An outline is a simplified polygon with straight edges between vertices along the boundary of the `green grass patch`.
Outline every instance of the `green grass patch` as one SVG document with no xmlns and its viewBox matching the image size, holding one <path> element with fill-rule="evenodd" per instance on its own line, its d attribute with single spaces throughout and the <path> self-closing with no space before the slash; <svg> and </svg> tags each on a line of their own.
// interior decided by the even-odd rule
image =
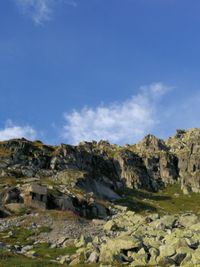
<svg viewBox="0 0 200 267">
<path fill-rule="evenodd" d="M 0 249 L 0 267 L 47 267 L 60 266 L 62 265 L 55 263 L 57 262 L 50 262 L 51 258 L 46 257 L 42 256 L 42 248 L 39 249 L 41 250 L 38 249 L 37 253 L 41 252 L 41 256 L 37 258 L 31 259 L 33 258 L 28 258 L 24 256 L 20 255 L 13 254 L 10 252 L 5 251 L 7 250 Z M 57 256 L 61 255 L 66 255 L 66 254 L 70 255 L 71 251 L 72 253 L 73 248 L 67 248 L 62 251 L 59 251 L 60 254 Z M 78 264 L 73 267 L 96 267 L 99 265 L 93 264 Z M 55 252 L 54 254 L 55 258 L 57 255 Z M 67 266 L 69 265 L 65 264 L 61 266 Z M 44 249 L 44 255 L 45 253 L 45 246 Z M 65 254 L 63 254 L 61 253 L 63 252 Z M 51 255 L 53 256 L 53 252 Z"/>
<path fill-rule="evenodd" d="M 10 252 L 8 252 L 4 250 L 0 250 L 0 267 L 45 267 L 61 266 L 58 264 L 53 262 L 52 264 L 49 260 L 41 259 L 30 259 L 26 257 L 19 255 L 15 255 Z"/>
<path fill-rule="evenodd" d="M 73 246 L 71 246 L 64 248 L 50 248 L 48 244 L 46 243 L 41 243 L 43 244 L 38 244 L 34 249 L 38 255 L 38 257 L 44 258 L 55 259 L 59 256 L 68 255 L 72 255 L 76 252 L 77 248 Z"/>
<path fill-rule="evenodd" d="M 179 184 L 173 184 L 175 185 L 170 185 L 161 191 L 157 193 L 153 193 L 142 190 L 131 190 L 127 189 L 122 193 L 126 196 L 117 202 L 117 203 L 122 205 L 127 206 L 132 210 L 140 213 L 151 212 L 156 212 L 160 214 L 174 214 L 188 212 L 192 212 L 196 214 L 200 214 L 200 194 L 195 193 L 187 194 L 189 195 L 184 195 L 181 189 Z"/>
<path fill-rule="evenodd" d="M 46 232 L 50 232 L 51 230 L 51 228 L 46 226 L 42 226 L 42 227 L 36 229 L 30 230 L 21 226 L 22 227 L 17 227 L 13 226 L 15 227 L 11 227 L 4 232 L 1 232 L 0 235 L 0 241 L 11 245 L 21 245 L 23 246 L 28 245 L 32 245 L 34 241 L 30 238 L 38 235 L 41 233 Z M 14 233 L 12 234 L 10 236 L 10 233 Z"/>
<path fill-rule="evenodd" d="M 38 235 L 40 233 L 47 233 L 51 232 L 52 229 L 50 227 L 46 226 L 42 226 L 38 228 L 37 231 Z"/>
<path fill-rule="evenodd" d="M 14 245 L 21 245 L 25 246 L 26 245 L 31 245 L 33 242 L 33 240 L 28 239 L 35 234 L 33 231 L 34 230 L 29 230 L 25 228 L 21 227 L 10 227 L 12 228 L 7 229 L 7 231 L 0 233 L 0 241 L 1 241 L 7 244 Z M 8 233 L 12 232 L 13 234 L 11 235 Z"/>
</svg>

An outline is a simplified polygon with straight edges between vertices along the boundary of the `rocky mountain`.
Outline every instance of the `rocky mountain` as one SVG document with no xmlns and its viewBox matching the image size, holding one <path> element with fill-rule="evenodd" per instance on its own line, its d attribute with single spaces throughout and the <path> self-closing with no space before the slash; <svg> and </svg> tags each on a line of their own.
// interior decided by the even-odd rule
<svg viewBox="0 0 200 267">
<path fill-rule="evenodd" d="M 17 266 L 45 266 L 57 266 L 61 264 L 65 266 L 133 266 L 200 266 L 200 222 L 199 218 L 200 190 L 200 129 L 191 129 L 187 131 L 177 130 L 176 135 L 166 140 L 159 139 L 152 135 L 148 135 L 139 143 L 132 145 L 119 146 L 111 144 L 106 141 L 94 142 L 82 142 L 76 146 L 62 144 L 58 146 L 48 146 L 39 141 L 32 142 L 25 139 L 17 139 L 0 142 L 0 262 L 6 267 L 10 259 Z"/>
<path fill-rule="evenodd" d="M 76 211 L 84 216 L 103 217 L 109 213 L 108 208 L 101 202 L 106 201 L 111 202 L 120 198 L 120 194 L 126 188 L 144 189 L 145 190 L 155 192 L 165 187 L 170 184 L 180 183 L 184 193 L 195 192 L 200 192 L 200 158 L 199 154 L 200 146 L 200 129 L 191 129 L 187 131 L 178 130 L 175 136 L 171 137 L 167 140 L 161 140 L 152 135 L 147 135 L 139 144 L 120 146 L 110 144 L 106 141 L 94 142 L 82 142 L 76 146 L 62 144 L 59 146 L 48 146 L 39 141 L 32 142 L 25 139 L 17 139 L 0 142 L 0 175 L 1 195 L 0 200 L 3 208 L 7 204 L 24 202 L 23 195 L 27 184 L 34 184 L 45 185 L 47 188 L 46 205 L 50 208 L 68 209 Z"/>
</svg>

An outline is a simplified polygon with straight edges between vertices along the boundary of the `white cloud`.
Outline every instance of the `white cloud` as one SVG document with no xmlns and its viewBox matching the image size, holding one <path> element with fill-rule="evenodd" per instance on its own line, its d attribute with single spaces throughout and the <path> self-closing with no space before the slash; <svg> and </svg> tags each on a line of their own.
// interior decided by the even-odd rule
<svg viewBox="0 0 200 267">
<path fill-rule="evenodd" d="M 12 121 L 8 120 L 6 123 L 4 128 L 2 129 L 0 129 L 0 140 L 2 141 L 11 139 L 16 138 L 20 138 L 24 137 L 24 138 L 32 140 L 36 138 L 37 134 L 35 130 L 31 127 L 27 125 L 26 126 L 22 126 L 14 125 Z"/>
<path fill-rule="evenodd" d="M 52 6 L 53 0 L 16 0 L 17 3 L 20 9 L 22 10 L 23 14 L 25 14 L 29 15 L 36 24 L 41 24 L 46 21 L 50 19 L 52 14 Z"/>
<path fill-rule="evenodd" d="M 107 106 L 101 105 L 95 108 L 85 107 L 81 111 L 74 110 L 73 112 L 65 114 L 65 121 L 63 137 L 65 139 L 69 142 L 75 144 L 83 140 L 102 140 L 100 139 L 108 140 L 113 143 L 123 144 L 136 142 L 153 129 L 158 122 L 157 110 L 157 106 L 161 98 L 170 88 L 161 83 L 155 83 L 148 86 L 141 87 L 138 94 L 121 103 L 113 103 Z"/>
<path fill-rule="evenodd" d="M 77 5 L 75 1 L 73 0 L 15 0 L 20 9 L 23 13 L 31 17 L 31 18 L 34 22 L 37 25 L 41 25 L 45 22 L 51 20 L 54 10 L 56 5 L 60 3 L 64 3 L 71 6 L 76 7 Z"/>
</svg>

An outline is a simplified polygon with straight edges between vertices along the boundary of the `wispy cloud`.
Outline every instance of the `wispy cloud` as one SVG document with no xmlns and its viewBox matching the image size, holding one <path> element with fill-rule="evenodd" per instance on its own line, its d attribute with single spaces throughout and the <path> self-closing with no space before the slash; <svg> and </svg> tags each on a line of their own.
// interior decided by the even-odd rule
<svg viewBox="0 0 200 267">
<path fill-rule="evenodd" d="M 34 22 L 37 25 L 41 25 L 45 23 L 47 21 L 51 20 L 54 12 L 54 10 L 57 4 L 62 3 L 76 7 L 77 5 L 77 3 L 73 0 L 15 0 L 15 1 L 20 9 L 24 15 L 28 15 Z"/>
<path fill-rule="evenodd" d="M 21 138 L 23 137 L 32 140 L 36 138 L 37 134 L 36 130 L 35 130 L 31 127 L 27 125 L 23 126 L 16 125 L 10 120 L 9 119 L 6 123 L 4 128 L 2 129 L 0 129 L 0 140 L 2 141 L 11 139 L 16 138 Z"/>
<path fill-rule="evenodd" d="M 133 96 L 128 100 L 121 103 L 113 103 L 107 106 L 101 105 L 95 108 L 85 107 L 81 111 L 74 110 L 73 112 L 65 114 L 65 124 L 63 128 L 63 137 L 70 143 L 76 144 L 82 140 L 99 140 L 103 139 L 108 140 L 113 143 L 123 144 L 126 143 L 132 143 L 137 141 L 152 130 L 158 122 L 157 109 L 157 105 L 161 98 L 170 88 L 161 83 L 155 83 L 148 86 L 141 87 L 139 93 Z"/>
</svg>

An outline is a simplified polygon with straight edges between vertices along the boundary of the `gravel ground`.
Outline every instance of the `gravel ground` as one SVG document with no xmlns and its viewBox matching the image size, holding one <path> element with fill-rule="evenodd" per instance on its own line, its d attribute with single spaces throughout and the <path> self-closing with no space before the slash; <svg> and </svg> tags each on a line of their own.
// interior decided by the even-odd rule
<svg viewBox="0 0 200 267">
<path fill-rule="evenodd" d="M 103 231 L 102 226 L 105 222 L 96 220 L 90 221 L 79 217 L 69 212 L 58 212 L 44 211 L 46 212 L 34 213 L 13 218 L 0 219 L 0 232 L 4 232 L 12 226 L 25 227 L 33 230 L 39 227 L 49 227 L 52 231 L 42 233 L 38 236 L 36 241 L 40 241 L 47 242 L 51 244 L 57 244 L 62 243 L 63 240 L 68 240 L 80 238 L 82 234 L 93 237 L 98 236 L 103 236 Z"/>
</svg>

